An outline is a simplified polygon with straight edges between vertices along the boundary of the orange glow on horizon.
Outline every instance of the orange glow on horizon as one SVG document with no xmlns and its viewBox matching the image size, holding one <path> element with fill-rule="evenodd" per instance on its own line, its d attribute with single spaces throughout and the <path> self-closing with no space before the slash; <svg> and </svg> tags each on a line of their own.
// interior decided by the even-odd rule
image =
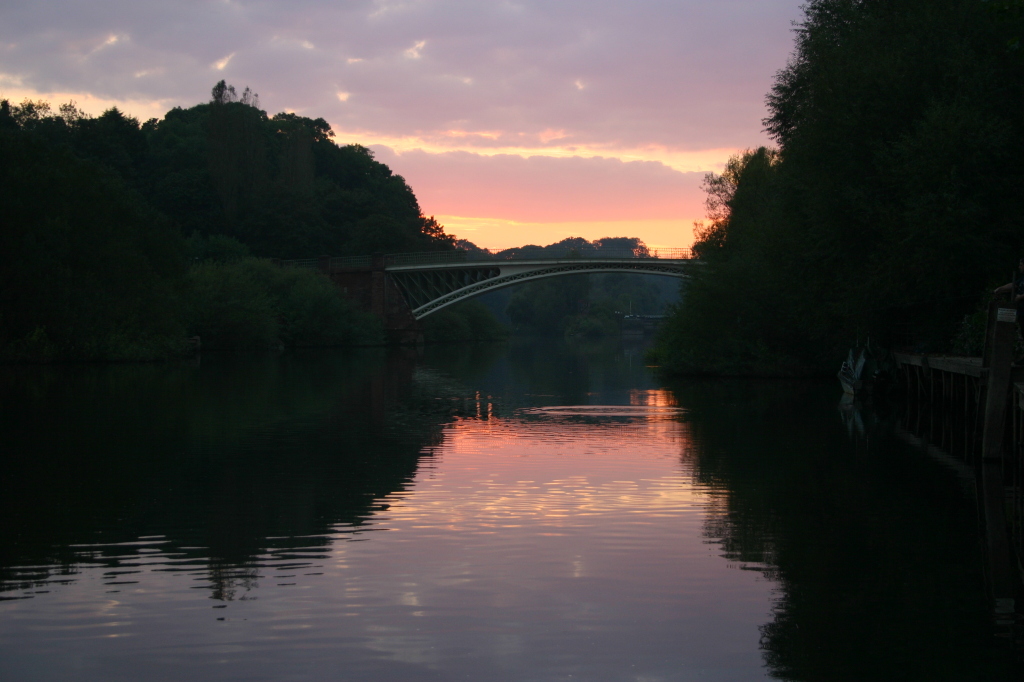
<svg viewBox="0 0 1024 682">
<path fill-rule="evenodd" d="M 523 157 L 544 156 L 559 158 L 609 158 L 624 161 L 644 161 L 657 162 L 680 172 L 720 172 L 730 157 L 743 152 L 741 148 L 720 148 L 687 150 L 652 144 L 632 147 L 614 144 L 583 144 L 549 145 L 544 142 L 565 139 L 564 131 L 546 130 L 535 136 L 522 136 L 536 139 L 537 145 L 525 141 L 521 144 L 496 144 L 492 146 L 473 146 L 456 142 L 472 139 L 508 140 L 514 136 L 501 131 L 466 132 L 462 131 L 445 131 L 440 133 L 403 136 L 382 135 L 371 131 L 334 129 L 337 144 L 358 144 L 368 147 L 378 145 L 388 147 L 398 154 L 417 151 L 433 154 L 463 152 L 484 156 L 510 155 Z"/>
<path fill-rule="evenodd" d="M 699 217 L 677 220 L 648 220 L 593 222 L 524 222 L 494 218 L 479 218 L 460 216 L 434 215 L 445 228 L 446 232 L 460 239 L 467 239 L 482 248 L 498 250 L 531 244 L 546 245 L 560 241 L 568 237 L 582 237 L 590 241 L 606 237 L 639 237 L 651 249 L 689 247 L 693 241 L 693 222 L 703 217 Z"/>
</svg>

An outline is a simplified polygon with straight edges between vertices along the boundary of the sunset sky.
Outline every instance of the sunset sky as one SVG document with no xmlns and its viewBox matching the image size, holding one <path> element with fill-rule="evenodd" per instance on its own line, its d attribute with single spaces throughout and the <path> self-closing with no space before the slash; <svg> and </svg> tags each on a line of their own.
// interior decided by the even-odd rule
<svg viewBox="0 0 1024 682">
<path fill-rule="evenodd" d="M 55 105 L 70 100 L 94 115 L 113 105 L 142 120 L 208 100 L 211 86 L 219 80 L 259 93 L 261 108 L 326 118 L 340 143 L 360 142 L 409 182 L 427 215 L 434 215 L 453 234 L 490 248 L 549 243 L 568 237 L 637 236 L 653 246 L 687 246 L 694 221 L 703 217 L 702 175 L 719 170 L 732 153 L 768 142 L 762 128 L 765 94 L 790 53 L 801 0 L 474 0 L 291 0 L 287 2 L 219 0 L 131 1 L 130 0 L 0 2 L 0 99 L 45 98 Z"/>
</svg>

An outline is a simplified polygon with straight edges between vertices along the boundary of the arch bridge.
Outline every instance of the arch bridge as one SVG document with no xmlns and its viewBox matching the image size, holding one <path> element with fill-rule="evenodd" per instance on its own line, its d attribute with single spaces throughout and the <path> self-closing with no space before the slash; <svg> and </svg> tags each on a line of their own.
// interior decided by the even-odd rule
<svg viewBox="0 0 1024 682">
<path fill-rule="evenodd" d="M 588 273 L 616 273 L 649 274 L 688 279 L 694 268 L 703 265 L 685 248 L 668 249 L 625 251 L 601 249 L 585 253 L 554 253 L 542 251 L 499 257 L 489 252 L 450 251 L 333 258 L 325 257 L 279 262 L 285 266 L 315 268 L 324 272 L 352 298 L 366 309 L 382 316 L 388 328 L 396 329 L 406 327 L 443 308 L 484 293 L 516 284 L 551 277 Z"/>
</svg>

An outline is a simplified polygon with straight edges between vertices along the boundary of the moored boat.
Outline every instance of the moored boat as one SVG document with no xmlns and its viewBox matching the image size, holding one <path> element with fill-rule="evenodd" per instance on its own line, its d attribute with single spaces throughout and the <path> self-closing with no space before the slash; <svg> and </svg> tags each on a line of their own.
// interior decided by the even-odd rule
<svg viewBox="0 0 1024 682">
<path fill-rule="evenodd" d="M 862 348 L 858 345 L 849 350 L 847 358 L 843 363 L 837 375 L 845 393 L 858 397 L 873 392 L 876 384 L 885 381 L 891 374 L 891 355 L 887 350 L 874 348 L 869 339 Z"/>
</svg>

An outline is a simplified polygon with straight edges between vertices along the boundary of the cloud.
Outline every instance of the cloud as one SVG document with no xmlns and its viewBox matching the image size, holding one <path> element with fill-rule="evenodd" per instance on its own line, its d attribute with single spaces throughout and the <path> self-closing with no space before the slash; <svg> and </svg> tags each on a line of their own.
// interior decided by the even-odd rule
<svg viewBox="0 0 1024 682">
<path fill-rule="evenodd" d="M 791 21 L 799 17 L 798 0 L 651 0 L 641 3 L 624 0 L 521 0 L 515 3 L 484 3 L 467 0 L 350 0 L 298 0 L 286 4 L 189 0 L 165 4 L 109 0 L 93 3 L 47 0 L 34 3 L 5 3 L 0 11 L 2 69 L 36 91 L 82 93 L 102 100 L 169 101 L 186 106 L 205 99 L 212 84 L 209 68 L 228 72 L 235 87 L 253 86 L 272 113 L 288 108 L 328 119 L 337 129 L 374 132 L 383 138 L 436 137 L 442 130 L 503 131 L 503 146 L 538 139 L 545 130 L 565 131 L 553 144 L 628 149 L 659 147 L 672 151 L 753 146 L 764 141 L 760 120 L 764 115 L 763 97 L 791 48 Z M 450 149 L 494 146 L 494 139 L 466 135 Z M 353 97 L 341 103 L 335 95 L 339 85 Z"/>
<path fill-rule="evenodd" d="M 220 71 L 224 70 L 237 53 L 233 52 L 225 57 L 213 63 L 212 67 Z"/>
<path fill-rule="evenodd" d="M 122 40 L 121 36 L 115 35 L 110 35 L 88 53 L 88 57 L 104 49 L 114 45 Z"/>
<path fill-rule="evenodd" d="M 421 39 L 414 45 L 403 52 L 404 56 L 410 59 L 420 59 L 422 55 L 421 52 L 427 43 Z"/>
<path fill-rule="evenodd" d="M 376 157 L 404 177 L 414 189 L 424 212 L 465 217 L 483 217 L 524 222 L 552 222 L 666 220 L 690 221 L 703 215 L 704 192 L 699 188 L 705 173 L 695 172 L 683 173 L 656 162 L 627 162 L 606 158 L 556 158 L 539 156 L 527 158 L 511 155 L 484 156 L 466 152 L 430 153 L 415 151 L 399 154 L 385 147 L 374 147 Z"/>
<path fill-rule="evenodd" d="M 703 171 L 718 169 L 737 150 L 763 144 L 764 95 L 792 49 L 792 21 L 799 19 L 802 0 L 518 0 L 509 3 L 472 0 L 296 0 L 289 2 L 181 0 L 174 2 L 40 0 L 0 3 L 0 97 L 75 101 L 91 114 L 113 105 L 141 119 L 208 100 L 212 84 L 223 77 L 237 88 L 252 87 L 269 113 L 288 111 L 328 120 L 341 143 L 354 142 L 377 148 L 379 157 L 409 179 L 425 211 L 459 219 L 467 229 L 481 229 L 487 219 L 512 236 L 527 223 L 576 229 L 585 224 L 687 225 L 704 214 L 699 184 Z"/>
</svg>

